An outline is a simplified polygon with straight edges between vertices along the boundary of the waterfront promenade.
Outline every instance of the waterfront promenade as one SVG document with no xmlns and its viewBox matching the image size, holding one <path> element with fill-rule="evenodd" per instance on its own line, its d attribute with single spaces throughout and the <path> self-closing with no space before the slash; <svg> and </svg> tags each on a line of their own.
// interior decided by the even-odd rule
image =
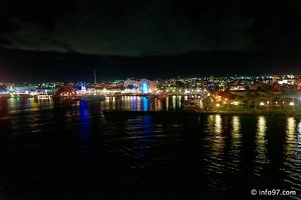
<svg viewBox="0 0 301 200">
<path fill-rule="evenodd" d="M 146 114 L 168 113 L 171 114 L 219 114 L 242 115 L 301 115 L 301 111 L 297 103 L 297 105 L 293 107 L 288 105 L 286 108 L 274 107 L 276 108 L 267 108 L 267 107 L 258 105 L 257 108 L 243 108 L 239 106 L 231 105 L 231 106 L 206 109 L 204 107 L 200 108 L 188 108 L 183 109 L 181 105 L 183 101 L 188 97 L 184 95 L 172 96 L 171 95 L 164 100 L 148 98 L 144 95 L 119 95 L 117 96 L 112 96 L 106 97 L 105 101 L 101 103 L 102 109 L 105 114 L 118 113 Z M 34 98 L 38 104 L 43 104 L 46 99 L 48 103 L 58 103 L 54 100 L 52 95 L 40 95 L 39 98 Z M 69 104 L 73 104 L 77 105 L 80 101 L 79 98 L 71 98 L 74 96 L 61 96 L 61 98 L 66 98 L 72 100 Z M 10 100 L 11 103 L 17 97 L 3 98 Z M 24 100 L 29 98 L 24 96 Z"/>
<path fill-rule="evenodd" d="M 300 115 L 301 117 L 301 111 L 297 111 L 273 110 L 226 110 L 228 111 L 222 110 L 191 110 L 193 109 L 187 110 L 181 110 L 183 109 L 167 111 L 169 110 L 153 111 L 142 111 L 122 110 L 111 109 L 109 110 L 105 110 L 102 112 L 106 115 L 115 114 L 135 114 L 139 115 L 148 114 L 155 114 L 153 115 L 160 114 L 177 114 L 181 115 L 192 114 L 213 114 L 234 115 L 264 115 L 271 116 L 282 115 L 289 116 Z"/>
</svg>

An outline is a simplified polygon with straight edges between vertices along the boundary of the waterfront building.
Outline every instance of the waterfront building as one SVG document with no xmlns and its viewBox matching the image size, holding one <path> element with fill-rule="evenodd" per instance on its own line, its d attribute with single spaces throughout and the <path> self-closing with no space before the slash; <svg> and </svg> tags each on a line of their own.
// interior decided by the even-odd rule
<svg viewBox="0 0 301 200">
<path fill-rule="evenodd" d="M 140 79 L 128 78 L 128 79 L 124 81 L 124 88 L 127 89 L 133 90 L 137 91 L 141 93 L 155 93 L 157 91 L 158 85 L 156 81 L 152 81 L 147 79 Z"/>
<path fill-rule="evenodd" d="M 17 93 L 21 93 L 28 94 L 34 92 L 36 92 L 36 88 L 37 90 L 36 86 L 16 86 L 14 89 L 16 94 Z"/>
</svg>

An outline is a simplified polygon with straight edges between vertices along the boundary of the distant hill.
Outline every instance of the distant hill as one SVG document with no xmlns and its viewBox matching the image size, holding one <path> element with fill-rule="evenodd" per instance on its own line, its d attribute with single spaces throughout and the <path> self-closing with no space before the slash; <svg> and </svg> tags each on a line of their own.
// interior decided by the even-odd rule
<svg viewBox="0 0 301 200">
<path fill-rule="evenodd" d="M 25 81 L 30 82 L 53 81 L 93 81 L 93 70 L 96 70 L 98 80 L 123 79 L 129 77 L 146 78 L 150 79 L 175 77 L 179 76 L 184 77 L 222 76 L 235 75 L 252 75 L 275 74 L 300 74 L 301 56 L 296 54 L 286 53 L 276 54 L 276 53 L 232 52 L 215 51 L 207 52 L 190 52 L 179 55 L 167 56 L 123 57 L 125 56 L 99 55 L 87 55 L 75 53 L 40 52 L 16 50 L 0 49 L 0 67 L 1 71 L 0 78 L 0 82 L 11 81 L 18 82 Z"/>
</svg>

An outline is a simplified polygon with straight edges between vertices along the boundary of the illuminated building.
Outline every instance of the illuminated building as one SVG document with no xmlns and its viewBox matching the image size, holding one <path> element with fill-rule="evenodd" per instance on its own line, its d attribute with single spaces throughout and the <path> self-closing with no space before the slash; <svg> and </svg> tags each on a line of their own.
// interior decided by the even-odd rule
<svg viewBox="0 0 301 200">
<path fill-rule="evenodd" d="M 147 79 L 137 79 L 137 80 L 133 78 L 128 78 L 128 79 L 124 81 L 124 87 L 129 89 L 141 91 L 143 93 L 148 93 L 152 92 L 152 93 L 156 92 L 157 88 L 157 82 L 155 81 L 151 81 Z"/>
</svg>

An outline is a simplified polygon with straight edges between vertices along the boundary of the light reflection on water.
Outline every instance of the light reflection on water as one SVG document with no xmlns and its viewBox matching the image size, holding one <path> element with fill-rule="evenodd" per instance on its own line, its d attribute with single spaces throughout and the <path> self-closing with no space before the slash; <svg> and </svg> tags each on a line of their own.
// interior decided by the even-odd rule
<svg viewBox="0 0 301 200">
<path fill-rule="evenodd" d="M 176 110 L 180 108 L 181 104 L 181 96 L 171 96 L 164 100 L 160 100 L 156 98 L 152 99 L 148 99 L 147 97 L 143 96 L 122 96 L 120 97 L 105 97 L 105 101 L 98 103 L 102 110 L 111 109 L 121 109 L 137 111 L 148 111 L 171 110 Z M 22 99 L 24 98 L 12 98 L 0 101 L 9 112 L 9 114 L 13 114 L 26 111 L 35 111 L 41 109 L 47 109 L 52 108 L 56 106 L 62 106 L 60 105 L 55 105 L 54 102 L 50 99 L 35 101 L 34 98 Z M 79 106 L 81 101 L 77 101 L 72 104 L 68 106 Z"/>
<path fill-rule="evenodd" d="M 239 116 L 232 116 L 232 130 L 231 134 L 232 140 L 231 149 L 233 162 L 232 163 L 233 167 L 232 165 L 233 170 L 235 170 L 239 169 L 240 158 L 241 154 L 241 149 L 242 141 L 241 143 L 242 137 L 242 135 L 240 131 L 241 127 L 240 120 Z"/>
<path fill-rule="evenodd" d="M 286 143 L 285 156 L 288 158 L 295 154 L 296 146 L 296 121 L 293 117 L 289 117 L 287 118 L 286 129 Z"/>
<path fill-rule="evenodd" d="M 158 108 L 156 108 L 157 103 L 158 105 L 158 100 L 156 100 L 156 105 L 154 102 L 147 98 L 142 96 L 124 96 L 120 97 L 106 97 L 106 100 L 103 102 L 101 102 L 101 108 L 105 110 L 106 109 L 123 109 L 137 111 L 141 111 L 158 110 Z"/>
<path fill-rule="evenodd" d="M 297 145 L 299 152 L 301 149 L 301 122 L 299 122 L 298 125 L 297 133 L 298 133 Z"/>
<path fill-rule="evenodd" d="M 80 120 L 79 124 L 80 126 L 80 135 L 81 139 L 85 140 L 89 140 L 91 138 L 90 131 L 91 121 L 91 117 L 88 111 L 88 107 L 89 105 L 85 102 L 80 102 Z"/>
<path fill-rule="evenodd" d="M 266 123 L 266 117 L 264 116 L 259 116 L 258 119 L 257 124 L 256 141 L 256 162 L 262 164 L 268 162 L 267 153 L 267 147 L 266 130 L 267 130 Z"/>
<path fill-rule="evenodd" d="M 162 115 L 104 116 L 101 111 L 107 109 L 155 110 L 168 109 L 175 109 L 171 105 L 181 104 L 175 97 L 162 101 L 140 97 L 129 96 L 117 98 L 108 97 L 105 102 L 95 105 L 79 102 L 73 105 L 61 106 L 52 105 L 51 102 L 37 103 L 32 100 L 10 99 L 6 103 L 1 102 L 2 110 L 12 116 L 12 137 L 4 142 L 0 141 L 0 194 L 1 200 L 19 200 L 11 197 L 16 193 L 25 197 L 21 199 L 39 199 L 31 197 L 38 195 L 44 195 L 45 199 L 62 199 L 68 195 L 75 200 L 79 196 L 93 194 L 94 198 L 89 199 L 120 199 L 118 194 L 123 195 L 124 199 L 147 199 L 159 199 L 169 199 L 183 199 L 180 190 L 194 199 L 220 199 L 224 197 L 239 197 L 236 199 L 246 199 L 250 194 L 251 189 L 262 189 L 276 187 L 287 190 L 294 189 L 301 195 L 301 116 L 288 117 L 282 116 L 213 115 Z M 44 193 L 50 190 L 54 192 L 45 197 Z M 60 191 L 64 195 L 60 196 L 54 191 Z M 58 175 L 53 169 L 62 170 Z M 16 191 L 10 188 L 24 188 Z M 122 192 L 109 193 L 113 190 Z"/>
</svg>

